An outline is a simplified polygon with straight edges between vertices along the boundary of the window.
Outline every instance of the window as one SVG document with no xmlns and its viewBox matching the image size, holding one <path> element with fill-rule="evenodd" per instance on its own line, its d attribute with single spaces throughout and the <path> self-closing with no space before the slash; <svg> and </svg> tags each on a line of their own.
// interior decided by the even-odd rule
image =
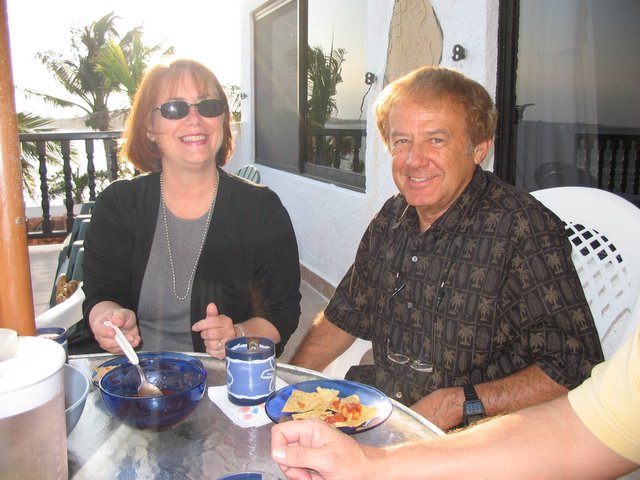
<svg viewBox="0 0 640 480">
<path fill-rule="evenodd" d="M 298 132 L 299 124 L 298 108 L 297 15 L 297 0 L 285 2 L 267 11 L 262 15 L 256 18 L 254 23 L 255 123 L 256 162 L 289 171 L 299 171 L 299 153 L 300 149 Z"/>
<path fill-rule="evenodd" d="M 499 90 L 498 104 L 501 109 L 501 131 L 498 136 L 496 170 L 502 178 L 529 191 L 563 185 L 583 185 L 609 190 L 640 206 L 640 98 L 637 94 L 637 79 L 640 74 L 637 54 L 628 46 L 639 44 L 640 34 L 636 26 L 640 5 L 636 0 L 567 0 L 560 2 L 552 0 L 501 1 L 501 27 L 506 55 L 501 64 L 503 90 Z"/>
<path fill-rule="evenodd" d="M 363 191 L 365 186 L 364 160 L 365 156 L 366 114 L 363 110 L 364 100 L 368 87 L 365 83 L 366 65 L 366 0 L 280 0 L 268 4 L 254 15 L 255 129 L 256 162 L 276 168 Z"/>
</svg>

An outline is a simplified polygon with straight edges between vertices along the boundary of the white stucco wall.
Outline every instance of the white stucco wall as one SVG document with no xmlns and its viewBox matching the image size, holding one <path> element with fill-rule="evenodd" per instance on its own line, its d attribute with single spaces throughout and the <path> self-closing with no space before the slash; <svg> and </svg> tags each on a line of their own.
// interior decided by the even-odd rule
<svg viewBox="0 0 640 480">
<path fill-rule="evenodd" d="M 382 88 L 380 80 L 371 90 L 367 98 L 366 193 L 360 193 L 259 165 L 263 183 L 277 192 L 291 216 L 298 240 L 301 263 L 335 287 L 353 260 L 360 239 L 368 223 L 387 198 L 396 192 L 390 173 L 390 158 L 378 138 L 370 107 Z M 496 91 L 498 0 L 431 0 L 444 34 L 442 65 L 453 67 L 485 85 L 492 94 Z M 253 111 L 253 65 L 251 12 L 267 2 L 263 0 L 244 0 L 242 10 L 242 66 L 241 89 L 248 95 L 242 106 L 243 120 L 236 143 L 236 154 L 227 169 L 233 171 L 243 165 L 255 161 L 254 141 L 252 125 Z M 368 69 L 380 79 L 384 77 L 389 30 L 394 4 L 394 0 L 369 0 L 367 16 L 368 26 Z M 454 44 L 465 46 L 467 58 L 455 63 L 451 58 Z"/>
</svg>

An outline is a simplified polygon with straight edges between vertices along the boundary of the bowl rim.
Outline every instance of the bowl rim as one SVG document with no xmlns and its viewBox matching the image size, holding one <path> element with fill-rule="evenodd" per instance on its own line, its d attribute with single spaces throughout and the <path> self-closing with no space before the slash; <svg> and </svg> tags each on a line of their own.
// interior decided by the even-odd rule
<svg viewBox="0 0 640 480">
<path fill-rule="evenodd" d="M 202 361 L 196 356 L 189 353 L 169 351 L 138 351 L 137 353 L 140 362 L 152 359 L 176 359 L 188 361 L 204 368 Z M 104 367 L 116 367 L 125 364 L 130 364 L 130 360 L 123 354 L 119 355 L 115 355 L 104 361 L 99 365 L 93 368 L 91 374 L 91 382 L 97 387 L 99 382 L 98 373 L 98 369 Z"/>
<path fill-rule="evenodd" d="M 196 356 L 191 353 L 168 351 L 143 351 L 136 351 L 140 361 L 166 359 L 184 360 L 198 365 L 203 367 L 202 361 Z M 111 366 L 118 366 L 122 364 L 130 363 L 127 357 L 123 354 L 117 354 L 119 355 L 114 355 L 95 367 L 95 368 Z"/>
<path fill-rule="evenodd" d="M 202 376 L 201 381 L 187 389 L 171 395 L 162 395 L 168 398 L 176 395 L 185 393 L 199 387 L 206 382 L 207 373 L 203 366 L 197 364 L 183 359 L 175 358 L 154 358 L 152 359 L 141 359 L 139 364 L 157 363 L 171 361 L 169 362 L 185 365 L 198 371 Z M 103 375 L 98 383 L 98 387 L 101 393 L 103 393 L 115 399 L 120 399 L 133 400 L 153 398 L 161 398 L 163 397 L 155 396 L 141 397 L 120 395 L 109 391 L 102 386 L 102 382 L 108 377 L 125 368 L 129 368 L 133 366 L 130 362 L 125 362 L 108 371 Z"/>
<path fill-rule="evenodd" d="M 85 401 L 88 395 L 90 390 L 91 382 L 87 376 L 77 367 L 68 363 L 65 363 L 64 368 L 65 369 L 69 368 L 73 371 L 79 375 L 85 380 L 85 384 L 83 392 L 81 396 L 70 406 L 65 408 L 65 412 L 68 412 L 74 409 L 80 404 Z"/>
</svg>

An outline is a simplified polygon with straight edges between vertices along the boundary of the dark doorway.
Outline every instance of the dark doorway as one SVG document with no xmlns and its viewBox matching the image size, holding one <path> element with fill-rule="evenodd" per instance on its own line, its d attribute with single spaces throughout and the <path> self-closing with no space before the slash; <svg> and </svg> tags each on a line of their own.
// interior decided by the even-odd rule
<svg viewBox="0 0 640 480">
<path fill-rule="evenodd" d="M 502 178 L 529 191 L 563 185 L 585 185 L 612 191 L 638 203 L 640 176 L 640 94 L 637 80 L 640 76 L 640 56 L 633 47 L 640 44 L 640 31 L 637 27 L 637 20 L 640 16 L 640 2 L 632 0 L 502 0 L 500 8 L 498 107 L 501 113 L 496 149 L 495 171 Z"/>
</svg>

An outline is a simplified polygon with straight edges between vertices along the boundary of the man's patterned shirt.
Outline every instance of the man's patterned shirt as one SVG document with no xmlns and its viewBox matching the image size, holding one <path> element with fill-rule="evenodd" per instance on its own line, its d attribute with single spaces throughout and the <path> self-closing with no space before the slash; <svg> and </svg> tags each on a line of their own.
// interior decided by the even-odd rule
<svg viewBox="0 0 640 480">
<path fill-rule="evenodd" d="M 589 374 L 593 366 L 603 360 L 598 334 L 571 258 L 571 248 L 562 223 L 554 214 L 528 194 L 499 180 L 496 176 L 478 167 L 470 184 L 452 206 L 426 232 L 420 232 L 417 213 L 400 194 L 390 198 L 369 225 L 359 245 L 355 261 L 337 288 L 324 314 L 331 322 L 353 335 L 373 341 L 375 368 L 354 367 L 351 377 L 369 383 L 409 406 L 436 389 L 480 383 L 501 378 L 535 363 L 554 381 L 570 389 L 581 383 Z M 433 367 L 432 372 L 420 372 L 389 360 L 388 353 L 398 353 Z"/>
</svg>

